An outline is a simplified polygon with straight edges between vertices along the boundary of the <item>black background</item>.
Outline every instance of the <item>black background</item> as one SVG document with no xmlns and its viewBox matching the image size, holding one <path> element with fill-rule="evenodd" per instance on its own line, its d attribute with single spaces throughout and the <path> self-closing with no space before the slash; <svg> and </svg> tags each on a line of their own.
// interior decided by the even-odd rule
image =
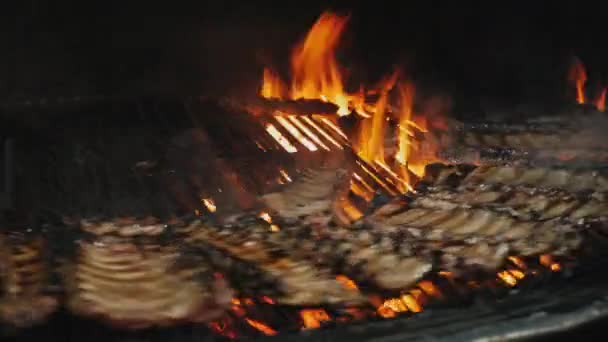
<svg viewBox="0 0 608 342">
<path fill-rule="evenodd" d="M 332 9 L 352 15 L 339 52 L 340 63 L 349 70 L 352 82 L 376 80 L 396 64 L 404 66 L 407 75 L 419 83 L 442 89 L 456 97 L 490 97 L 514 99 L 567 96 L 567 68 L 573 56 L 579 56 L 587 66 L 590 87 L 608 83 L 606 6 L 590 1 L 568 1 L 561 3 L 546 1 L 375 1 L 357 2 L 321 1 L 200 1 L 192 2 L 94 1 L 88 2 L 23 0 L 4 7 L 0 72 L 0 99 L 44 96 L 159 93 L 174 94 L 219 94 L 256 87 L 263 64 L 272 64 L 285 72 L 290 50 L 303 36 L 323 10 Z"/>
</svg>

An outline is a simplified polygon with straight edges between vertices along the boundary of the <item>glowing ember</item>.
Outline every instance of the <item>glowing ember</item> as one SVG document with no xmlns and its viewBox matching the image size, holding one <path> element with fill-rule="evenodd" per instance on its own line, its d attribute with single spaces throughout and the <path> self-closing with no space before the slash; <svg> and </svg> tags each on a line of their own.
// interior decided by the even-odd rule
<svg viewBox="0 0 608 342">
<path fill-rule="evenodd" d="M 389 307 L 382 305 L 384 306 L 380 306 L 377 310 L 377 312 L 381 317 L 386 318 L 392 318 L 396 316 L 396 312 Z"/>
<path fill-rule="evenodd" d="M 282 177 L 288 182 L 292 182 L 292 180 L 286 171 L 282 169 L 279 170 L 279 171 Z"/>
<path fill-rule="evenodd" d="M 266 296 L 263 296 L 259 299 L 263 302 L 269 304 L 275 304 L 275 301 L 272 299 Z"/>
<path fill-rule="evenodd" d="M 525 276 L 525 275 L 522 271 L 513 269 L 509 269 L 508 272 L 512 274 L 513 276 L 519 280 L 523 279 Z"/>
<path fill-rule="evenodd" d="M 517 279 L 509 272 L 505 270 L 506 271 L 502 271 L 497 274 L 498 276 L 503 282 L 512 287 L 516 285 L 517 283 Z"/>
<path fill-rule="evenodd" d="M 202 200 L 202 202 L 205 206 L 209 212 L 216 212 L 217 208 L 212 198 L 206 198 Z"/>
<path fill-rule="evenodd" d="M 232 325 L 230 321 L 226 318 L 221 320 L 220 320 L 209 323 L 209 327 L 214 331 L 220 335 L 224 336 L 230 339 L 236 339 L 237 336 L 235 331 L 232 329 Z"/>
<path fill-rule="evenodd" d="M 416 299 L 410 294 L 406 294 L 401 296 L 401 301 L 406 305 L 409 310 L 415 313 L 421 312 L 422 308 Z"/>
<path fill-rule="evenodd" d="M 330 318 L 326 311 L 322 309 L 305 309 L 300 311 L 300 315 L 302 319 L 304 327 L 309 329 L 312 328 L 318 328 L 321 326 L 321 322 L 330 321 Z"/>
<path fill-rule="evenodd" d="M 606 99 L 607 87 L 603 87 L 600 93 L 595 102 L 595 105 L 598 111 L 604 112 L 606 108 Z"/>
<path fill-rule="evenodd" d="M 392 311 L 397 312 L 404 312 L 408 311 L 408 309 L 404 302 L 398 298 L 393 298 L 386 300 L 383 304 L 383 306 L 390 308 Z"/>
<path fill-rule="evenodd" d="M 267 124 L 266 126 L 266 130 L 283 148 L 284 149 L 289 153 L 294 153 L 298 151 L 296 147 L 286 138 L 281 134 L 275 126 L 271 124 Z"/>
<path fill-rule="evenodd" d="M 526 269 L 527 267 L 527 266 L 519 257 L 513 256 L 509 256 L 508 259 L 510 261 L 515 265 L 522 269 Z"/>
<path fill-rule="evenodd" d="M 441 292 L 432 282 L 426 280 L 419 283 L 418 286 L 420 288 L 428 295 L 430 296 L 439 298 L 443 296 Z"/>
<path fill-rule="evenodd" d="M 272 336 L 277 334 L 277 331 L 273 329 L 267 325 L 259 321 L 248 318 L 245 318 L 245 321 L 250 325 L 265 334 L 265 335 Z"/>
<path fill-rule="evenodd" d="M 548 254 L 544 254 L 539 257 L 539 260 L 540 264 L 550 269 L 555 272 L 557 272 L 561 270 L 561 266 L 559 263 L 555 262 L 554 261 L 552 256 Z"/>
<path fill-rule="evenodd" d="M 270 231 L 272 232 L 276 232 L 280 231 L 280 227 L 279 226 L 275 224 L 271 224 L 270 227 Z"/>
<path fill-rule="evenodd" d="M 587 76 L 585 68 L 582 62 L 577 58 L 572 65 L 570 69 L 568 79 L 573 83 L 576 90 L 576 97 L 577 103 L 581 104 L 585 104 L 585 84 L 587 80 Z"/>
<path fill-rule="evenodd" d="M 347 288 L 350 289 L 354 290 L 358 290 L 358 287 L 355 282 L 351 279 L 343 275 L 337 275 L 336 277 L 336 281 L 337 280 Z"/>
<path fill-rule="evenodd" d="M 345 92 L 338 65 L 335 58 L 335 50 L 347 22 L 348 18 L 326 12 L 317 20 L 303 42 L 294 49 L 291 62 L 293 79 L 292 88 L 292 98 L 321 99 L 334 103 L 339 106 L 338 115 L 349 115 L 348 98 Z"/>
<path fill-rule="evenodd" d="M 265 212 L 261 212 L 259 215 L 260 218 L 269 223 L 272 223 L 272 218 L 269 214 Z"/>
</svg>

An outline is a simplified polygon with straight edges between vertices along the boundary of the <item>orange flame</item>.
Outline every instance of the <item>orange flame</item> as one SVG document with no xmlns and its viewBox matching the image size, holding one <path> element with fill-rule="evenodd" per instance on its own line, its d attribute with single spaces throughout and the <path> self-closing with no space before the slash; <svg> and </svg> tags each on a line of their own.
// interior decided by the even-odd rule
<svg viewBox="0 0 608 342">
<path fill-rule="evenodd" d="M 260 95 L 265 98 L 274 98 L 283 99 L 286 92 L 286 89 L 280 78 L 277 73 L 272 70 L 268 68 L 264 68 L 263 73 L 263 81 L 262 86 L 260 90 Z"/>
<path fill-rule="evenodd" d="M 294 48 L 291 59 L 291 67 L 292 77 L 290 91 L 286 93 L 277 74 L 268 69 L 264 70 L 261 95 L 268 98 L 318 99 L 336 104 L 338 108 L 337 115 L 348 115 L 353 108 L 361 119 L 357 137 L 352 141 L 331 119 L 310 113 L 312 116 L 296 116 L 289 113 L 275 113 L 275 119 L 279 125 L 266 124 L 266 130 L 288 153 L 297 153 L 299 148 L 278 130 L 281 128 L 306 149 L 313 152 L 322 149 L 330 152 L 332 145 L 340 149 L 352 144 L 361 159 L 374 168 L 376 164 L 391 176 L 386 179 L 393 187 L 374 176 L 369 175 L 391 194 L 395 194 L 395 190 L 406 192 L 412 189 L 409 178 L 412 173 L 421 177 L 427 164 L 438 160 L 436 155 L 439 145 L 435 140 L 414 143 L 414 137 L 418 138 L 419 133 L 427 133 L 429 127 L 436 128 L 446 125 L 434 115 L 429 124 L 424 117 L 415 116 L 413 112 L 414 88 L 410 82 L 399 86 L 402 102 L 398 109 L 389 104 L 389 94 L 396 85 L 401 72 L 397 69 L 367 93 L 378 95 L 376 103 L 366 103 L 366 93 L 363 84 L 354 95 L 347 93 L 335 54 L 339 41 L 348 21 L 348 17 L 326 12 L 319 17 L 302 42 Z M 398 115 L 397 148 L 396 154 L 385 155 L 385 143 L 388 115 Z M 427 114 L 438 114 L 437 107 Z M 366 167 L 361 167 L 370 174 Z M 393 158 L 397 161 L 393 166 Z M 361 189 L 353 186 L 356 191 Z"/>
<path fill-rule="evenodd" d="M 603 87 L 598 97 L 595 101 L 595 105 L 598 111 L 604 112 L 606 108 L 606 99 L 607 87 Z"/>
<path fill-rule="evenodd" d="M 343 84 L 335 56 L 335 50 L 349 17 L 339 16 L 329 12 L 322 14 L 307 35 L 303 42 L 295 48 L 291 60 L 293 77 L 292 98 L 325 99 L 339 106 L 338 115 L 349 115 L 348 104 L 348 99 L 345 94 Z"/>
<path fill-rule="evenodd" d="M 584 87 L 587 80 L 587 76 L 585 68 L 582 62 L 577 58 L 576 58 L 570 69 L 569 74 L 569 80 L 574 84 L 576 91 L 576 99 L 577 103 L 581 104 L 585 104 L 585 91 Z"/>
<path fill-rule="evenodd" d="M 305 328 L 318 328 L 321 326 L 321 322 L 326 321 L 330 321 L 330 317 L 326 311 L 322 309 L 305 309 L 300 311 L 300 315 L 302 319 Z"/>
<path fill-rule="evenodd" d="M 364 120 L 359 135 L 360 139 L 358 147 L 360 157 L 368 162 L 375 161 L 384 162 L 384 142 L 386 121 L 385 116 L 386 109 L 388 102 L 388 94 L 395 84 L 400 71 L 396 70 L 391 76 L 381 81 L 381 91 L 380 96 L 375 106 L 375 111 L 372 115 L 371 120 Z"/>
</svg>

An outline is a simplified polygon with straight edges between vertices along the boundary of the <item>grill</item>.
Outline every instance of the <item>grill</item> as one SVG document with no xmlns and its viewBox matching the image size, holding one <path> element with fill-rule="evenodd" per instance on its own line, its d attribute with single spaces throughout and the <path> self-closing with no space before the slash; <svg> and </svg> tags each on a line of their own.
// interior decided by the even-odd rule
<svg viewBox="0 0 608 342">
<path fill-rule="evenodd" d="M 398 67 L 372 86 L 348 83 L 335 52 L 350 17 L 325 11 L 291 53 L 289 87 L 272 67 L 264 66 L 260 90 L 233 96 L 66 97 L 4 104 L 0 127 L 3 149 L 0 158 L 0 334 L 17 339 L 67 338 L 121 341 L 143 340 L 340 340 L 506 340 L 528 338 L 555 333 L 603 318 L 608 311 L 606 281 L 600 271 L 606 267 L 608 188 L 605 105 L 606 88 L 599 84 L 588 86 L 585 66 L 575 58 L 567 76 L 572 100 L 548 114 L 546 108 L 505 115 L 460 115 L 443 96 L 431 96 Z"/>
<path fill-rule="evenodd" d="M 150 326 L 134 331 L 112 328 L 98 319 L 84 318 L 59 302 L 43 300 L 47 296 L 58 299 L 66 295 L 63 281 L 52 280 L 38 299 L 50 308 L 38 320 L 26 311 L 11 319 L 28 327 L 15 330 L 11 324 L 5 324 L 6 333 L 22 337 L 57 335 L 85 336 L 96 330 L 104 340 L 140 339 L 213 340 L 262 338 L 313 339 L 363 338 L 386 340 L 405 340 L 425 338 L 493 339 L 530 337 L 566 329 L 604 316 L 607 311 L 603 278 L 598 272 L 604 265 L 604 232 L 597 227 L 586 232 L 583 250 L 569 256 L 512 257 L 495 273 L 475 272 L 454 278 L 449 272 L 431 273 L 405 292 L 385 291 L 358 281 L 357 285 L 373 299 L 365 305 L 284 305 L 269 296 L 234 296 L 224 315 L 208 323 L 180 324 L 162 328 Z M 345 138 L 334 151 L 308 151 L 291 153 L 270 136 L 264 121 L 252 120 L 250 115 L 230 112 L 207 101 L 190 100 L 149 100 L 115 102 L 106 108 L 106 118 L 98 122 L 96 133 L 88 132 L 89 136 L 101 137 L 115 118 L 132 109 L 139 110 L 141 122 L 147 122 L 150 141 L 158 139 L 156 149 L 171 140 L 168 136 L 184 136 L 174 133 L 193 127 L 205 127 L 210 137 L 189 145 L 211 142 L 220 152 L 214 157 L 222 163 L 208 161 L 198 167 L 190 165 L 181 169 L 205 178 L 207 183 L 192 177 L 187 185 L 199 189 L 198 197 L 169 205 L 174 200 L 164 199 L 160 216 L 169 211 L 195 212 L 203 216 L 220 214 L 224 211 L 256 210 L 247 200 L 234 205 L 236 197 L 275 190 L 299 178 L 298 169 L 309 167 L 349 148 Z M 47 184 L 30 179 L 29 184 L 16 182 L 22 193 L 30 193 L 34 187 L 56 201 L 35 202 L 32 196 L 25 197 L 31 211 L 39 215 L 26 218 L 45 222 L 43 230 L 4 240 L 8 246 L 26 245 L 42 250 L 35 237 L 41 234 L 52 244 L 59 241 L 66 248 L 50 251 L 51 255 L 72 258 L 69 245 L 87 238 L 63 228 L 49 226 L 50 219 L 60 212 L 72 212 L 87 207 L 77 203 L 84 199 L 50 207 L 47 203 L 57 203 L 61 194 Z M 369 207 L 380 206 L 400 188 L 386 186 L 397 182 L 388 171 L 360 160 L 355 163 L 369 187 L 373 198 L 368 202 L 351 191 L 350 198 L 359 211 L 374 211 Z M 57 156 L 68 144 L 92 142 L 81 137 L 62 141 L 47 135 L 42 144 L 36 143 L 41 157 L 49 154 Z M 54 122 L 73 120 L 84 112 L 105 108 L 95 104 L 56 116 L 44 115 Z M 93 206 L 121 196 L 120 187 L 109 184 L 109 193 L 97 193 Z M 162 127 L 169 115 L 178 124 L 174 132 L 160 135 L 149 127 Z M 95 208 L 106 217 L 127 214 L 106 203 Z M 145 215 L 162 206 L 159 201 L 155 207 L 129 206 L 132 214 Z M 311 117 L 325 133 L 337 140 L 340 135 L 317 117 Z M 31 145 L 19 141 L 16 145 L 17 166 L 24 161 L 20 158 Z M 235 175 L 232 181 L 208 178 L 219 169 Z M 175 148 L 175 143 L 169 143 L 174 157 L 181 151 L 197 151 L 187 144 Z M 465 131 L 474 135 L 488 134 L 486 124 L 480 132 L 474 125 Z M 145 182 L 127 191 L 138 193 L 154 183 Z M 103 153 L 109 158 L 121 144 L 106 144 L 103 140 L 100 146 L 117 146 Z M 284 126 L 276 129 L 288 139 L 297 140 Z M 84 197 L 91 197 L 96 184 L 84 189 Z M 60 180 L 65 177 L 64 170 L 47 176 Z M 201 115 L 211 109 L 226 114 L 217 116 Z M 128 159 L 128 166 L 141 162 L 139 156 Z M 232 115 L 234 125 L 225 125 L 226 115 Z M 236 184 L 241 190 L 229 194 L 228 188 Z M 54 265 L 43 266 L 54 276 Z M 116 165 L 127 165 L 118 157 L 111 157 L 117 161 Z M 21 197 L 14 202 L 18 208 L 25 198 Z M 183 159 L 173 159 L 174 166 Z M 525 167 L 535 166 L 526 160 Z M 218 186 L 224 187 L 223 192 L 218 192 Z M 215 169 L 204 169 L 212 164 Z M 333 125 L 339 130 L 340 122 Z M 345 277 L 342 282 L 353 281 Z"/>
</svg>

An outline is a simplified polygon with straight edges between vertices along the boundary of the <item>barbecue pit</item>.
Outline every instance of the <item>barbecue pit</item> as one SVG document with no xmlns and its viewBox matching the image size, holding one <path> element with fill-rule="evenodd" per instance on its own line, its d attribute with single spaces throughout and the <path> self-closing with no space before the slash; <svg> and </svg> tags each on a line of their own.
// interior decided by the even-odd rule
<svg viewBox="0 0 608 342">
<path fill-rule="evenodd" d="M 488 118 L 476 121 L 458 120 L 443 112 L 444 103 L 436 98 L 418 103 L 415 86 L 399 68 L 370 88 L 347 92 L 334 52 L 349 19 L 329 12 L 323 14 L 292 55 L 292 80 L 290 88 L 272 68 L 264 68 L 259 93 L 241 97 L 110 98 L 19 104 L 6 107 L 13 132 L 5 141 L 3 203 L 7 209 L 1 241 L 2 301 L 0 316 L 7 333 L 23 337 L 97 332 L 100 339 L 159 338 L 220 340 L 269 338 L 295 340 L 350 338 L 400 340 L 456 338 L 490 340 L 523 338 L 563 330 L 607 315 L 605 282 L 597 273 L 604 265 L 607 176 L 604 127 L 605 87 L 592 101 L 585 97 L 585 69 L 578 60 L 569 76 L 575 95 L 571 109 L 581 116 L 576 123 L 560 114 L 511 120 Z M 50 121 L 66 131 L 46 131 Z M 15 169 L 34 170 L 24 179 Z M 54 166 L 52 171 L 35 170 L 41 164 Z M 34 127 L 23 127 L 25 120 L 35 121 Z"/>
</svg>

